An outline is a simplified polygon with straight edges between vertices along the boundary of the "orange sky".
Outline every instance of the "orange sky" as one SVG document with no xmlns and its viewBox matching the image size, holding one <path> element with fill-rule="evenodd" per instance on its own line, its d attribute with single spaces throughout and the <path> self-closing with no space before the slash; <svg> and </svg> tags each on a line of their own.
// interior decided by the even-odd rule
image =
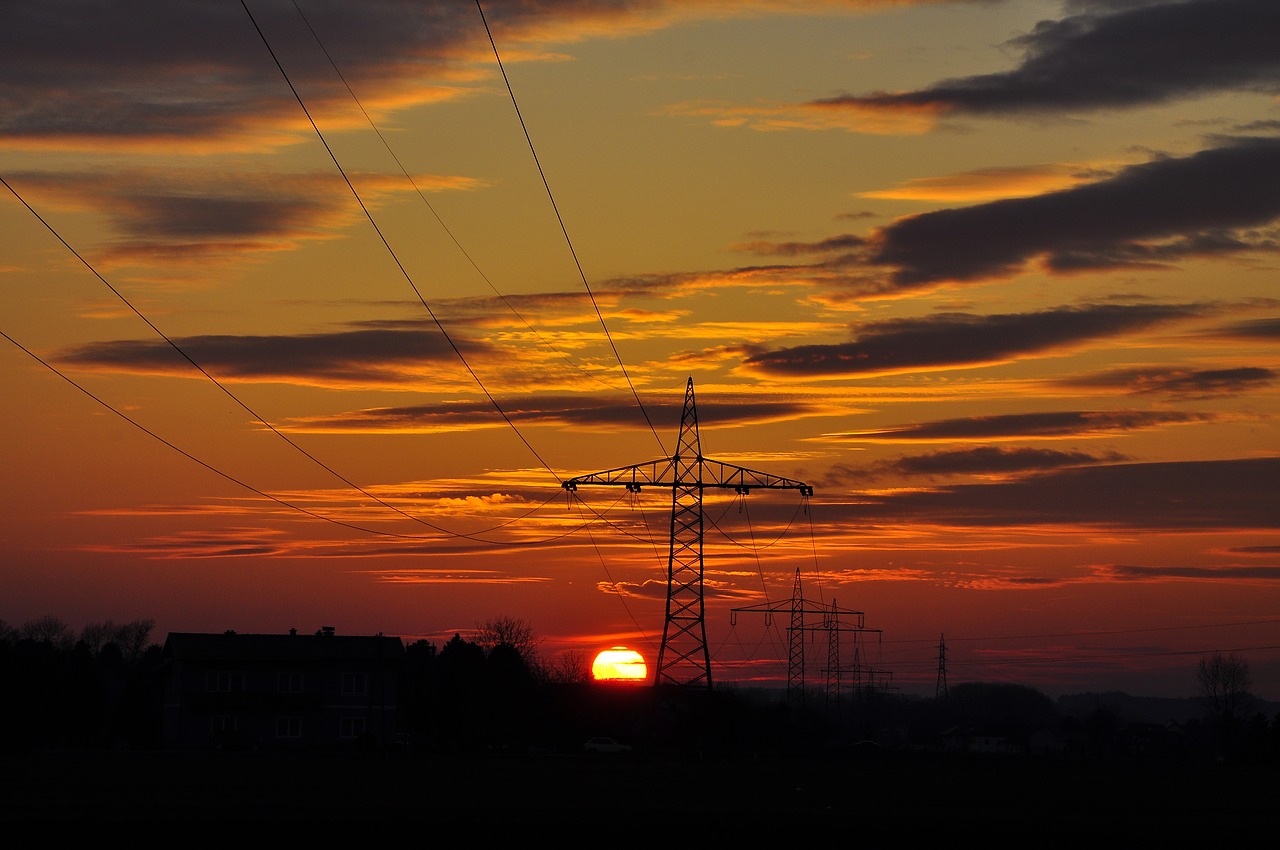
<svg viewBox="0 0 1280 850">
<path fill-rule="evenodd" d="M 443 639 L 504 614 L 529 620 L 548 654 L 629 645 L 654 663 L 662 627 L 671 493 L 559 486 L 567 478 L 664 457 L 675 449 L 686 380 L 694 379 L 705 455 L 811 484 L 814 489 L 706 497 L 706 627 L 717 682 L 785 681 L 786 621 L 732 610 L 784 603 L 799 568 L 806 600 L 866 614 L 858 660 L 907 692 L 933 693 L 944 634 L 951 681 L 1023 681 L 1053 693 L 1117 689 L 1163 697 L 1193 694 L 1197 658 L 1219 649 L 1248 659 L 1258 695 L 1280 700 L 1280 364 L 1276 250 L 1280 238 L 1280 11 L 1271 0 L 1156 2 L 522 2 L 337 4 L 252 0 L 246 4 L 116 3 L 8 4 L 0 15 L 0 352 L 4 481 L 0 618 L 11 625 L 51 613 L 73 625 L 151 617 L 165 631 L 319 629 Z M 822 682 L 828 647 L 815 631 L 806 678 Z"/>
</svg>

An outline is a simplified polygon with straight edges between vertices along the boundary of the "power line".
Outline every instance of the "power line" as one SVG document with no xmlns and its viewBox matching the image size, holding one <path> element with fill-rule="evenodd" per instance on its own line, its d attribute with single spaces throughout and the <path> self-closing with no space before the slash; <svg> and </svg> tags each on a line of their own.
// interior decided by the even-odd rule
<svg viewBox="0 0 1280 850">
<path fill-rule="evenodd" d="M 666 454 L 665 448 L 633 383 L 610 332 L 591 288 L 558 207 L 525 122 L 483 10 L 480 0 L 475 1 L 497 63 L 542 182 L 582 283 L 588 294 L 602 328 L 637 404 L 662 452 Z"/>
<path fill-rule="evenodd" d="M 536 540 L 514 541 L 490 540 L 477 535 L 489 533 L 526 518 L 547 505 L 559 493 L 550 495 L 545 501 L 522 516 L 482 531 L 470 534 L 443 529 L 424 523 L 442 532 L 440 536 L 412 535 L 370 528 L 330 517 L 290 502 L 260 489 L 210 464 L 145 426 L 93 393 L 0 329 L 0 335 L 39 364 L 107 410 L 145 434 L 218 476 L 253 493 L 289 509 L 317 519 L 357 531 L 374 535 L 412 541 L 434 541 L 457 538 L 466 539 L 487 545 L 528 547 L 542 545 L 566 538 L 589 527 L 589 522 L 561 533 Z"/>
<path fill-rule="evenodd" d="M 376 135 L 403 175 L 443 230 L 471 266 L 512 314 L 547 348 L 561 357 L 586 377 L 609 389 L 615 389 L 597 376 L 587 371 L 548 341 L 515 307 L 510 301 L 493 283 L 449 227 L 406 168 L 341 71 L 309 20 L 294 0 L 293 5 L 336 74 Z"/>
<path fill-rule="evenodd" d="M 544 468 L 555 477 L 559 478 L 550 466 L 541 456 L 501 406 L 468 362 L 458 346 L 434 312 L 380 228 L 325 138 L 264 33 L 249 9 L 246 0 L 241 0 L 242 5 L 277 67 L 326 151 L 386 250 L 448 344 L 473 380 L 505 422 Z"/>
<path fill-rule="evenodd" d="M 258 422 L 312 462 L 348 486 L 389 509 L 409 519 L 447 534 L 448 530 L 441 528 L 412 515 L 398 507 L 386 502 L 348 479 L 301 446 L 250 407 L 192 357 L 173 339 L 167 335 L 144 314 L 119 290 L 102 275 L 37 211 L 0 175 L 0 181 L 27 210 L 79 261 L 126 306 L 181 357 Z"/>
<path fill-rule="evenodd" d="M 477 535 L 491 533 L 530 516 L 536 509 L 524 515 L 471 534 L 456 532 L 422 519 L 383 499 L 352 481 L 308 451 L 248 405 L 190 355 L 179 343 L 165 333 L 112 284 L 43 217 L 4 177 L 0 175 L 0 183 L 99 281 L 104 285 L 132 312 L 189 364 L 260 424 L 316 465 L 350 488 L 380 505 L 416 523 L 433 529 L 446 536 L 473 540 L 479 542 L 491 542 Z M 39 358 L 6 333 L 5 338 L 36 359 L 47 368 L 127 420 L 134 421 L 85 390 L 50 364 Z M 163 438 L 153 434 L 157 439 L 182 453 L 187 453 Z M 234 477 L 218 471 L 219 475 L 240 484 Z M 188 454 L 195 461 L 211 469 L 210 465 Z M 550 502 L 555 496 L 548 497 L 538 509 Z M 248 485 L 242 485 L 256 493 L 263 493 Z M 139 424 L 143 431 L 152 433 Z"/>
</svg>

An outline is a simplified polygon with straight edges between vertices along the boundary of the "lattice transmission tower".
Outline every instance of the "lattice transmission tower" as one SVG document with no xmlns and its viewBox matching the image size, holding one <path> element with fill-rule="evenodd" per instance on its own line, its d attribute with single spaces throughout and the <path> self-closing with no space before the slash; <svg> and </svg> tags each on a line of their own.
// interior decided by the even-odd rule
<svg viewBox="0 0 1280 850">
<path fill-rule="evenodd" d="M 787 697 L 788 705 L 798 717 L 805 707 L 805 635 L 810 632 L 826 632 L 828 637 L 827 651 L 826 690 L 828 700 L 833 703 L 839 699 L 842 672 L 853 672 L 855 687 L 860 687 L 863 675 L 873 672 L 861 664 L 860 649 L 863 634 L 879 634 L 880 630 L 866 627 L 865 612 L 839 608 L 834 600 L 828 604 L 806 600 L 804 596 L 800 570 L 797 566 L 790 600 L 774 603 L 765 603 L 731 609 L 731 617 L 736 621 L 738 613 L 757 613 L 766 615 L 766 627 L 774 615 L 788 615 L 788 674 Z M 840 644 L 841 634 L 853 636 L 854 664 L 848 668 L 841 666 Z"/>
<path fill-rule="evenodd" d="M 665 684 L 711 689 L 712 679 L 705 625 L 703 543 L 703 492 L 707 489 L 731 489 L 743 495 L 754 489 L 794 489 L 807 499 L 814 491 L 805 483 L 705 458 L 701 452 L 693 379 L 688 378 L 677 447 L 674 456 L 575 477 L 562 482 L 563 488 L 571 492 L 588 485 L 621 486 L 634 493 L 647 486 L 672 489 L 667 598 L 663 634 L 654 680 L 654 687 Z"/>
<path fill-rule="evenodd" d="M 941 634 L 938 646 L 938 668 L 935 695 L 936 698 L 947 697 L 948 691 L 946 665 L 946 657 L 945 634 Z"/>
</svg>

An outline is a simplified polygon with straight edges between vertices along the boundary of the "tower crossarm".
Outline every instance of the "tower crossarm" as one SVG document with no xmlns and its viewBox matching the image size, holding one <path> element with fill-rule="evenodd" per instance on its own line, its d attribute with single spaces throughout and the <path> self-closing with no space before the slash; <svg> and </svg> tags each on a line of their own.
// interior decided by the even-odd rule
<svg viewBox="0 0 1280 850">
<path fill-rule="evenodd" d="M 754 489 L 796 489 L 804 496 L 813 496 L 813 487 L 803 482 L 706 458 L 700 458 L 693 464 L 686 463 L 683 458 L 676 456 L 579 476 L 563 481 L 562 488 L 573 492 L 581 486 L 623 486 L 636 493 L 644 487 L 693 487 L 705 489 L 731 489 L 744 495 Z"/>
</svg>

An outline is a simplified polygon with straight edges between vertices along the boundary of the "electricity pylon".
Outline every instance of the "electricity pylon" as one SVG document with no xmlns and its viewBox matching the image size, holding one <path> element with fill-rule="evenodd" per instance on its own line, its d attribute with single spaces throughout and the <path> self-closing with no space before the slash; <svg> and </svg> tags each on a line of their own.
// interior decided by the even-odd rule
<svg viewBox="0 0 1280 850">
<path fill-rule="evenodd" d="M 935 693 L 935 698 L 945 697 L 948 696 L 948 692 L 946 668 L 946 658 L 945 633 L 940 638 L 938 646 L 938 669 Z"/>
<path fill-rule="evenodd" d="M 753 489 L 797 489 L 804 498 L 813 495 L 812 487 L 804 483 L 702 457 L 693 383 L 692 377 L 688 378 L 677 449 L 671 457 L 580 476 L 561 482 L 568 492 L 587 485 L 625 486 L 628 491 L 639 492 L 644 487 L 670 487 L 672 496 L 667 598 L 663 636 L 654 678 L 655 687 L 664 684 L 711 688 L 712 680 L 705 626 L 703 544 L 703 490 L 708 489 L 732 489 L 743 496 Z"/>
<path fill-rule="evenodd" d="M 829 605 L 806 600 L 803 595 L 800 570 L 797 566 L 791 598 L 784 602 L 762 604 L 731 609 L 731 621 L 735 622 L 738 613 L 763 613 L 768 626 L 774 614 L 789 614 L 788 640 L 789 646 L 787 702 L 797 718 L 805 707 L 805 669 L 804 642 L 806 632 L 826 631 L 828 635 L 828 651 L 827 688 L 829 697 L 839 686 L 839 674 L 841 670 L 839 655 L 839 640 L 842 633 L 852 633 L 854 637 L 855 661 L 852 670 L 860 685 L 862 668 L 860 657 L 860 636 L 865 633 L 879 634 L 880 630 L 865 627 L 865 612 L 838 608 L 833 600 Z"/>
</svg>

